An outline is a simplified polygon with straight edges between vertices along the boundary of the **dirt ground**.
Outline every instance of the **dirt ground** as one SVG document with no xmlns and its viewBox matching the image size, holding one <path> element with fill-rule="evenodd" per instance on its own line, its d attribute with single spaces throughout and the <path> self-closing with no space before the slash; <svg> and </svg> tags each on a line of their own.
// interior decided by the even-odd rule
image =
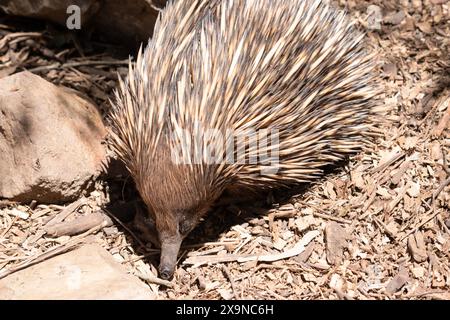
<svg viewBox="0 0 450 320">
<path fill-rule="evenodd" d="M 263 201 L 240 204 L 219 205 L 191 235 L 182 250 L 174 280 L 167 286 L 155 282 L 158 250 L 139 242 L 129 223 L 122 223 L 76 236 L 77 241 L 84 238 L 100 244 L 133 274 L 148 282 L 149 290 L 162 299 L 450 299 L 450 34 L 450 3 L 444 0 L 417 0 L 385 1 L 341 0 L 336 3 L 345 8 L 362 29 L 368 30 L 368 45 L 378 53 L 380 78 L 384 91 L 382 102 L 391 108 L 389 125 L 381 128 L 373 144 L 319 180 L 290 195 L 276 192 Z M 24 70 L 29 70 L 56 84 L 71 87 L 88 96 L 105 112 L 109 109 L 108 99 L 116 85 L 117 73 L 126 74 L 127 61 L 120 48 L 89 41 L 40 22 L 4 17 L 0 17 L 0 78 Z M 17 204 L 2 200 L 0 204 L 0 273 L 25 264 L 52 250 L 70 247 L 75 237 L 51 238 L 42 231 L 42 225 L 65 208 L 61 205 Z M 107 179 L 96 182 L 96 189 L 76 204 L 70 219 L 96 211 L 106 205 L 117 205 L 133 199 L 135 195 L 129 180 Z M 376 18 L 380 9 L 382 14 L 380 22 Z"/>
</svg>

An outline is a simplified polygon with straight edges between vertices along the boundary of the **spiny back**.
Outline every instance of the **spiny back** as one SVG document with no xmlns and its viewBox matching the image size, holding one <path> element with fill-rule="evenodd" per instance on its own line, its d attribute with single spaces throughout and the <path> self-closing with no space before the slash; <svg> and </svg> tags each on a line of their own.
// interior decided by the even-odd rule
<svg viewBox="0 0 450 320">
<path fill-rule="evenodd" d="M 112 145 L 137 180 L 142 180 L 145 172 L 153 172 L 154 162 L 161 160 L 160 149 L 170 149 L 185 138 L 186 132 L 196 135 L 203 128 L 232 129 L 239 133 L 274 128 L 279 131 L 279 161 L 275 173 L 261 175 L 261 163 L 227 163 L 184 166 L 185 174 L 198 184 L 203 182 L 209 186 L 226 184 L 228 180 L 253 187 L 272 187 L 310 180 L 321 173 L 321 167 L 339 159 L 361 147 L 365 135 L 370 133 L 372 117 L 376 114 L 373 96 L 377 93 L 374 85 L 373 56 L 364 51 L 362 43 L 363 35 L 356 31 L 343 12 L 337 11 L 321 0 L 234 0 L 210 1 L 194 0 L 169 3 L 156 25 L 154 35 L 144 52 L 139 54 L 135 67 L 130 66 L 130 72 L 126 81 L 122 82 L 116 96 L 115 108 L 112 115 Z M 260 150 L 247 148 L 247 157 Z"/>
</svg>

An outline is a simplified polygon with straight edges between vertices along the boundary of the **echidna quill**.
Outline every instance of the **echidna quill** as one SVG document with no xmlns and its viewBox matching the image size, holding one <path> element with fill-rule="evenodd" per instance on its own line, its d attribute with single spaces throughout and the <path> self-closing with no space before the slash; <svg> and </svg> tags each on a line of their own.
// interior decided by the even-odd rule
<svg viewBox="0 0 450 320">
<path fill-rule="evenodd" d="M 369 135 L 376 115 L 376 90 L 373 58 L 363 47 L 363 35 L 354 28 L 344 13 L 333 8 L 321 0 L 181 0 L 169 2 L 157 21 L 153 36 L 144 51 L 140 50 L 135 66 L 130 65 L 128 78 L 120 83 L 111 115 L 111 146 L 127 166 L 148 209 L 148 219 L 153 222 L 161 247 L 159 273 L 165 279 L 172 278 L 181 242 L 224 190 L 231 187 L 243 187 L 255 190 L 297 185 L 320 176 L 325 165 L 335 162 L 358 150 Z"/>
</svg>

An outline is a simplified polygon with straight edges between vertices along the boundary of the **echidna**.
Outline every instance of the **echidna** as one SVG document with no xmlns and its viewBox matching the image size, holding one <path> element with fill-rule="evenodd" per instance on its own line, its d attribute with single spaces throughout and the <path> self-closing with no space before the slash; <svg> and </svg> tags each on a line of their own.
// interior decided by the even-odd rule
<svg viewBox="0 0 450 320">
<path fill-rule="evenodd" d="M 135 66 L 130 64 L 128 76 L 117 91 L 111 115 L 111 146 L 127 166 L 148 209 L 148 219 L 153 222 L 161 244 L 160 276 L 165 279 L 172 278 L 181 242 L 225 189 L 241 187 L 260 190 L 309 182 L 321 174 L 324 166 L 344 158 L 350 153 L 357 151 L 370 133 L 376 108 L 373 56 L 367 53 L 363 45 L 364 35 L 355 29 L 344 13 L 333 8 L 324 0 L 179 0 L 169 2 L 157 21 L 153 36 L 144 51 L 140 50 Z M 260 137 L 271 137 L 268 142 Z"/>
</svg>

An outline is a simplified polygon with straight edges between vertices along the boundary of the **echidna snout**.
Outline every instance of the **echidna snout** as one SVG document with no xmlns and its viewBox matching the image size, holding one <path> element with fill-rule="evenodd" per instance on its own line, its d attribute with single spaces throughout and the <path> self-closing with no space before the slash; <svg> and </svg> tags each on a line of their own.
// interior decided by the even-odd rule
<svg viewBox="0 0 450 320">
<path fill-rule="evenodd" d="M 153 210 L 148 210 L 148 212 L 144 212 L 141 208 L 138 208 L 135 216 L 134 223 L 135 230 L 138 231 L 144 241 L 148 241 L 161 250 L 159 268 L 159 273 L 162 279 L 168 280 L 172 278 L 175 268 L 179 250 L 184 237 L 178 228 L 173 228 L 167 227 L 167 224 L 171 224 L 176 227 L 179 224 L 175 221 L 168 221 L 165 218 L 171 217 L 177 220 L 177 217 L 172 214 L 169 215 L 164 213 L 156 215 Z M 160 222 L 158 227 L 156 221 Z"/>
<path fill-rule="evenodd" d="M 178 234 L 174 236 L 170 236 L 160 235 L 161 249 L 160 261 L 159 268 L 159 273 L 161 278 L 165 280 L 171 279 L 175 270 L 177 259 L 178 253 L 183 239 L 178 232 Z"/>
</svg>

